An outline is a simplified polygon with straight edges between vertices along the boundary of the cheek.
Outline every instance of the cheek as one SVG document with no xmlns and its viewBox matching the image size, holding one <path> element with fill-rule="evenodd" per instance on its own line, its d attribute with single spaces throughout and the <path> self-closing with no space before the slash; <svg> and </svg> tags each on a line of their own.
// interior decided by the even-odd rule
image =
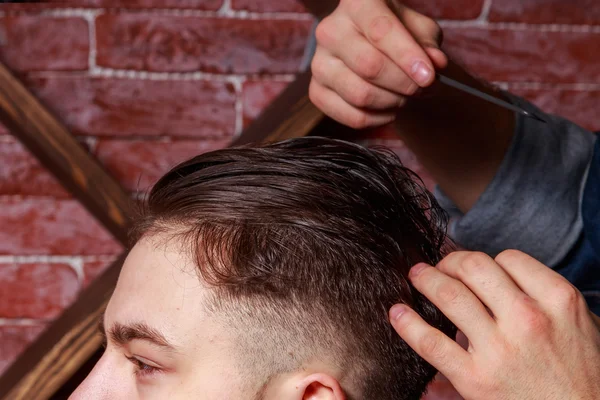
<svg viewBox="0 0 600 400">
<path fill-rule="evenodd" d="M 130 399 L 135 400 L 139 397 L 137 391 L 135 381 L 135 377 L 128 366 L 118 360 L 118 354 L 110 354 L 107 350 L 90 373 L 78 388 L 69 398 L 69 400 L 79 400 L 92 399 L 96 400 L 113 399 L 117 400 L 122 399 Z"/>
</svg>

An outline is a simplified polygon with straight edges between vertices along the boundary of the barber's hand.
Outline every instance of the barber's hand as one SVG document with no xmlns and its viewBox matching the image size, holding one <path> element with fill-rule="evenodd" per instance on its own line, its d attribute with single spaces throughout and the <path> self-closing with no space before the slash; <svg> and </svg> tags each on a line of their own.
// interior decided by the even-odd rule
<svg viewBox="0 0 600 400">
<path fill-rule="evenodd" d="M 397 108 L 404 104 L 406 96 L 412 95 L 420 87 L 427 87 L 435 80 L 435 69 L 445 67 L 449 60 L 439 48 L 442 38 L 442 31 L 435 21 L 394 1 L 378 0 L 341 0 L 336 10 L 319 24 L 316 31 L 317 47 L 312 64 L 313 77 L 309 91 L 312 102 L 324 112 L 334 119 L 353 128 L 361 128 L 386 124 L 394 120 Z M 389 8 L 388 3 L 393 4 L 393 10 Z"/>
<path fill-rule="evenodd" d="M 390 311 L 390 319 L 398 334 L 418 353 L 448 378 L 462 396 L 468 399 L 526 399 L 531 400 L 600 399 L 600 334 L 581 294 L 569 282 L 549 268 L 523 253 L 516 251 L 506 251 L 497 256 L 495 260 L 481 253 L 459 252 L 449 254 L 436 268 L 421 263 L 411 270 L 410 279 L 415 287 L 441 309 L 469 339 L 469 348 L 465 350 L 452 340 L 423 321 L 413 310 L 403 305 L 395 305 Z"/>
</svg>

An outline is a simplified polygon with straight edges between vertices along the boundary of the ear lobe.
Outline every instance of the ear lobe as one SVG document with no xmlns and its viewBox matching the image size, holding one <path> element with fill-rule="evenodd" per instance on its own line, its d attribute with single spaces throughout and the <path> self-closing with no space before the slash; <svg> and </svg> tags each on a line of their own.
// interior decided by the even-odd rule
<svg viewBox="0 0 600 400">
<path fill-rule="evenodd" d="M 303 391 L 302 400 L 345 400 L 346 398 L 338 381 L 334 378 L 328 375 L 321 373 L 316 373 L 308 376 L 303 379 L 299 388 L 297 388 Z"/>
</svg>

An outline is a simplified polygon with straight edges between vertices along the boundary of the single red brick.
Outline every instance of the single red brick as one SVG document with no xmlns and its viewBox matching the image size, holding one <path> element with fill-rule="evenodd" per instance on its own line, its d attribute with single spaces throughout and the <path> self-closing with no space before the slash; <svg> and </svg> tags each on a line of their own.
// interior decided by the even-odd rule
<svg viewBox="0 0 600 400">
<path fill-rule="evenodd" d="M 33 155 L 18 142 L 14 141 L 0 141 L 0 195 L 27 195 L 50 196 L 62 198 L 66 198 L 70 196 L 61 185 L 39 162 Z"/>
<path fill-rule="evenodd" d="M 8 198 L 0 198 L 0 254 L 7 254 L 28 255 L 32 254 L 91 255 L 111 255 L 120 253 L 122 248 L 100 224 L 75 200 L 59 200 L 48 198 Z"/>
<path fill-rule="evenodd" d="M 29 345 L 34 342 L 39 335 L 46 329 L 46 325 L 44 322 L 40 322 L 34 325 L 0 325 L 0 375 L 2 375 L 6 370 Z"/>
<path fill-rule="evenodd" d="M 69 265 L 63 264 L 0 264 L 0 293 L 4 293 L 0 297 L 0 318 L 54 319 L 76 299 L 80 286 L 76 272 Z"/>
<path fill-rule="evenodd" d="M 99 140 L 97 147 L 97 157 L 114 177 L 118 179 L 125 188 L 132 191 L 147 192 L 155 182 L 170 169 L 179 163 L 205 152 L 222 148 L 227 146 L 229 139 L 224 140 L 208 141 L 189 140 L 177 141 L 112 140 Z"/>
<path fill-rule="evenodd" d="M 7 16 L 0 19 L 0 59 L 11 69 L 16 71 L 83 70 L 88 69 L 89 39 L 88 23 L 82 18 L 76 17 L 64 17 L 32 16 L 23 15 L 19 16 Z"/>
<path fill-rule="evenodd" d="M 253 12 L 308 12 L 300 0 L 279 0 L 275 1 L 271 0 L 232 0 L 231 5 L 232 8 L 238 10 L 245 10 Z"/>
<path fill-rule="evenodd" d="M 401 3 L 433 18 L 438 19 L 463 20 L 478 18 L 482 12 L 484 0 L 455 0 L 451 1 L 445 0 L 405 0 Z"/>
<path fill-rule="evenodd" d="M 489 16 L 490 21 L 535 23 L 550 24 L 587 24 L 591 25 L 600 24 L 600 9 L 597 0 L 573 0 L 569 1 L 559 0 L 504 0 L 500 1 L 493 1 Z"/>
<path fill-rule="evenodd" d="M 180 136 L 220 138 L 233 136 L 235 128 L 235 91 L 231 84 L 218 82 L 175 80 L 107 79 L 83 77 L 32 78 L 27 82 L 32 91 L 41 99 L 43 103 L 69 127 L 74 134 L 105 136 Z"/>
<path fill-rule="evenodd" d="M 298 73 L 312 25 L 312 20 L 254 20 L 145 15 L 135 14 L 106 14 L 98 17 L 96 23 L 97 35 L 97 65 L 111 68 L 168 72 L 178 72 L 201 71 L 217 73 Z"/>
<path fill-rule="evenodd" d="M 243 84 L 242 98 L 244 126 L 248 126 L 254 119 L 258 117 L 263 110 L 290 84 L 286 82 L 262 81 L 249 81 Z"/>
<path fill-rule="evenodd" d="M 55 6 L 82 7 L 106 7 L 129 8 L 182 8 L 191 9 L 210 10 L 215 11 L 221 8 L 223 4 L 223 0 L 128 0 L 125 2 L 122 0 L 46 0 L 45 2 Z"/>
<path fill-rule="evenodd" d="M 596 83 L 600 82 L 600 75 L 595 52 L 589 50 L 598 47 L 600 35 L 589 32 L 556 32 L 548 31 L 468 28 L 446 28 L 445 33 L 445 48 L 460 62 L 464 63 L 470 70 L 488 80 L 511 82 L 565 82 Z"/>
<path fill-rule="evenodd" d="M 85 261 L 84 264 L 84 275 L 83 288 L 85 288 L 103 273 L 116 259 L 116 258 L 103 259 L 105 260 Z"/>
<path fill-rule="evenodd" d="M 600 104 L 600 90 L 587 90 L 583 91 L 554 89 L 543 89 L 539 90 L 529 89 L 511 88 L 510 91 L 516 94 L 523 96 L 537 105 L 546 112 L 563 116 L 592 131 L 600 131 L 600 120 L 597 115 L 598 104 Z"/>
</svg>

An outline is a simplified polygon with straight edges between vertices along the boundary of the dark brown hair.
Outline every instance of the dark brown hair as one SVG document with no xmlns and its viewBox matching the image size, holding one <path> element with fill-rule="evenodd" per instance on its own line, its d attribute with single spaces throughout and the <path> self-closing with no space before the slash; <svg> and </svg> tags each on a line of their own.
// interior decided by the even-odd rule
<svg viewBox="0 0 600 400">
<path fill-rule="evenodd" d="M 454 327 L 433 305 L 408 283 L 407 274 L 411 266 L 421 261 L 435 264 L 441 259 L 446 240 L 446 216 L 416 176 L 390 151 L 369 149 L 343 141 L 312 137 L 255 147 L 231 148 L 203 154 L 179 165 L 161 178 L 149 194 L 144 214 L 140 219 L 133 238 L 168 231 L 186 242 L 197 262 L 200 278 L 214 288 L 214 297 L 208 308 L 228 321 L 228 328 L 239 336 L 238 350 L 254 390 L 276 374 L 293 371 L 310 361 L 329 362 L 344 372 L 342 385 L 350 398 L 379 399 L 419 399 L 436 371 L 404 343 L 393 331 L 387 317 L 388 308 L 399 301 L 410 305 L 428 322 L 449 335 L 456 333 Z"/>
</svg>

